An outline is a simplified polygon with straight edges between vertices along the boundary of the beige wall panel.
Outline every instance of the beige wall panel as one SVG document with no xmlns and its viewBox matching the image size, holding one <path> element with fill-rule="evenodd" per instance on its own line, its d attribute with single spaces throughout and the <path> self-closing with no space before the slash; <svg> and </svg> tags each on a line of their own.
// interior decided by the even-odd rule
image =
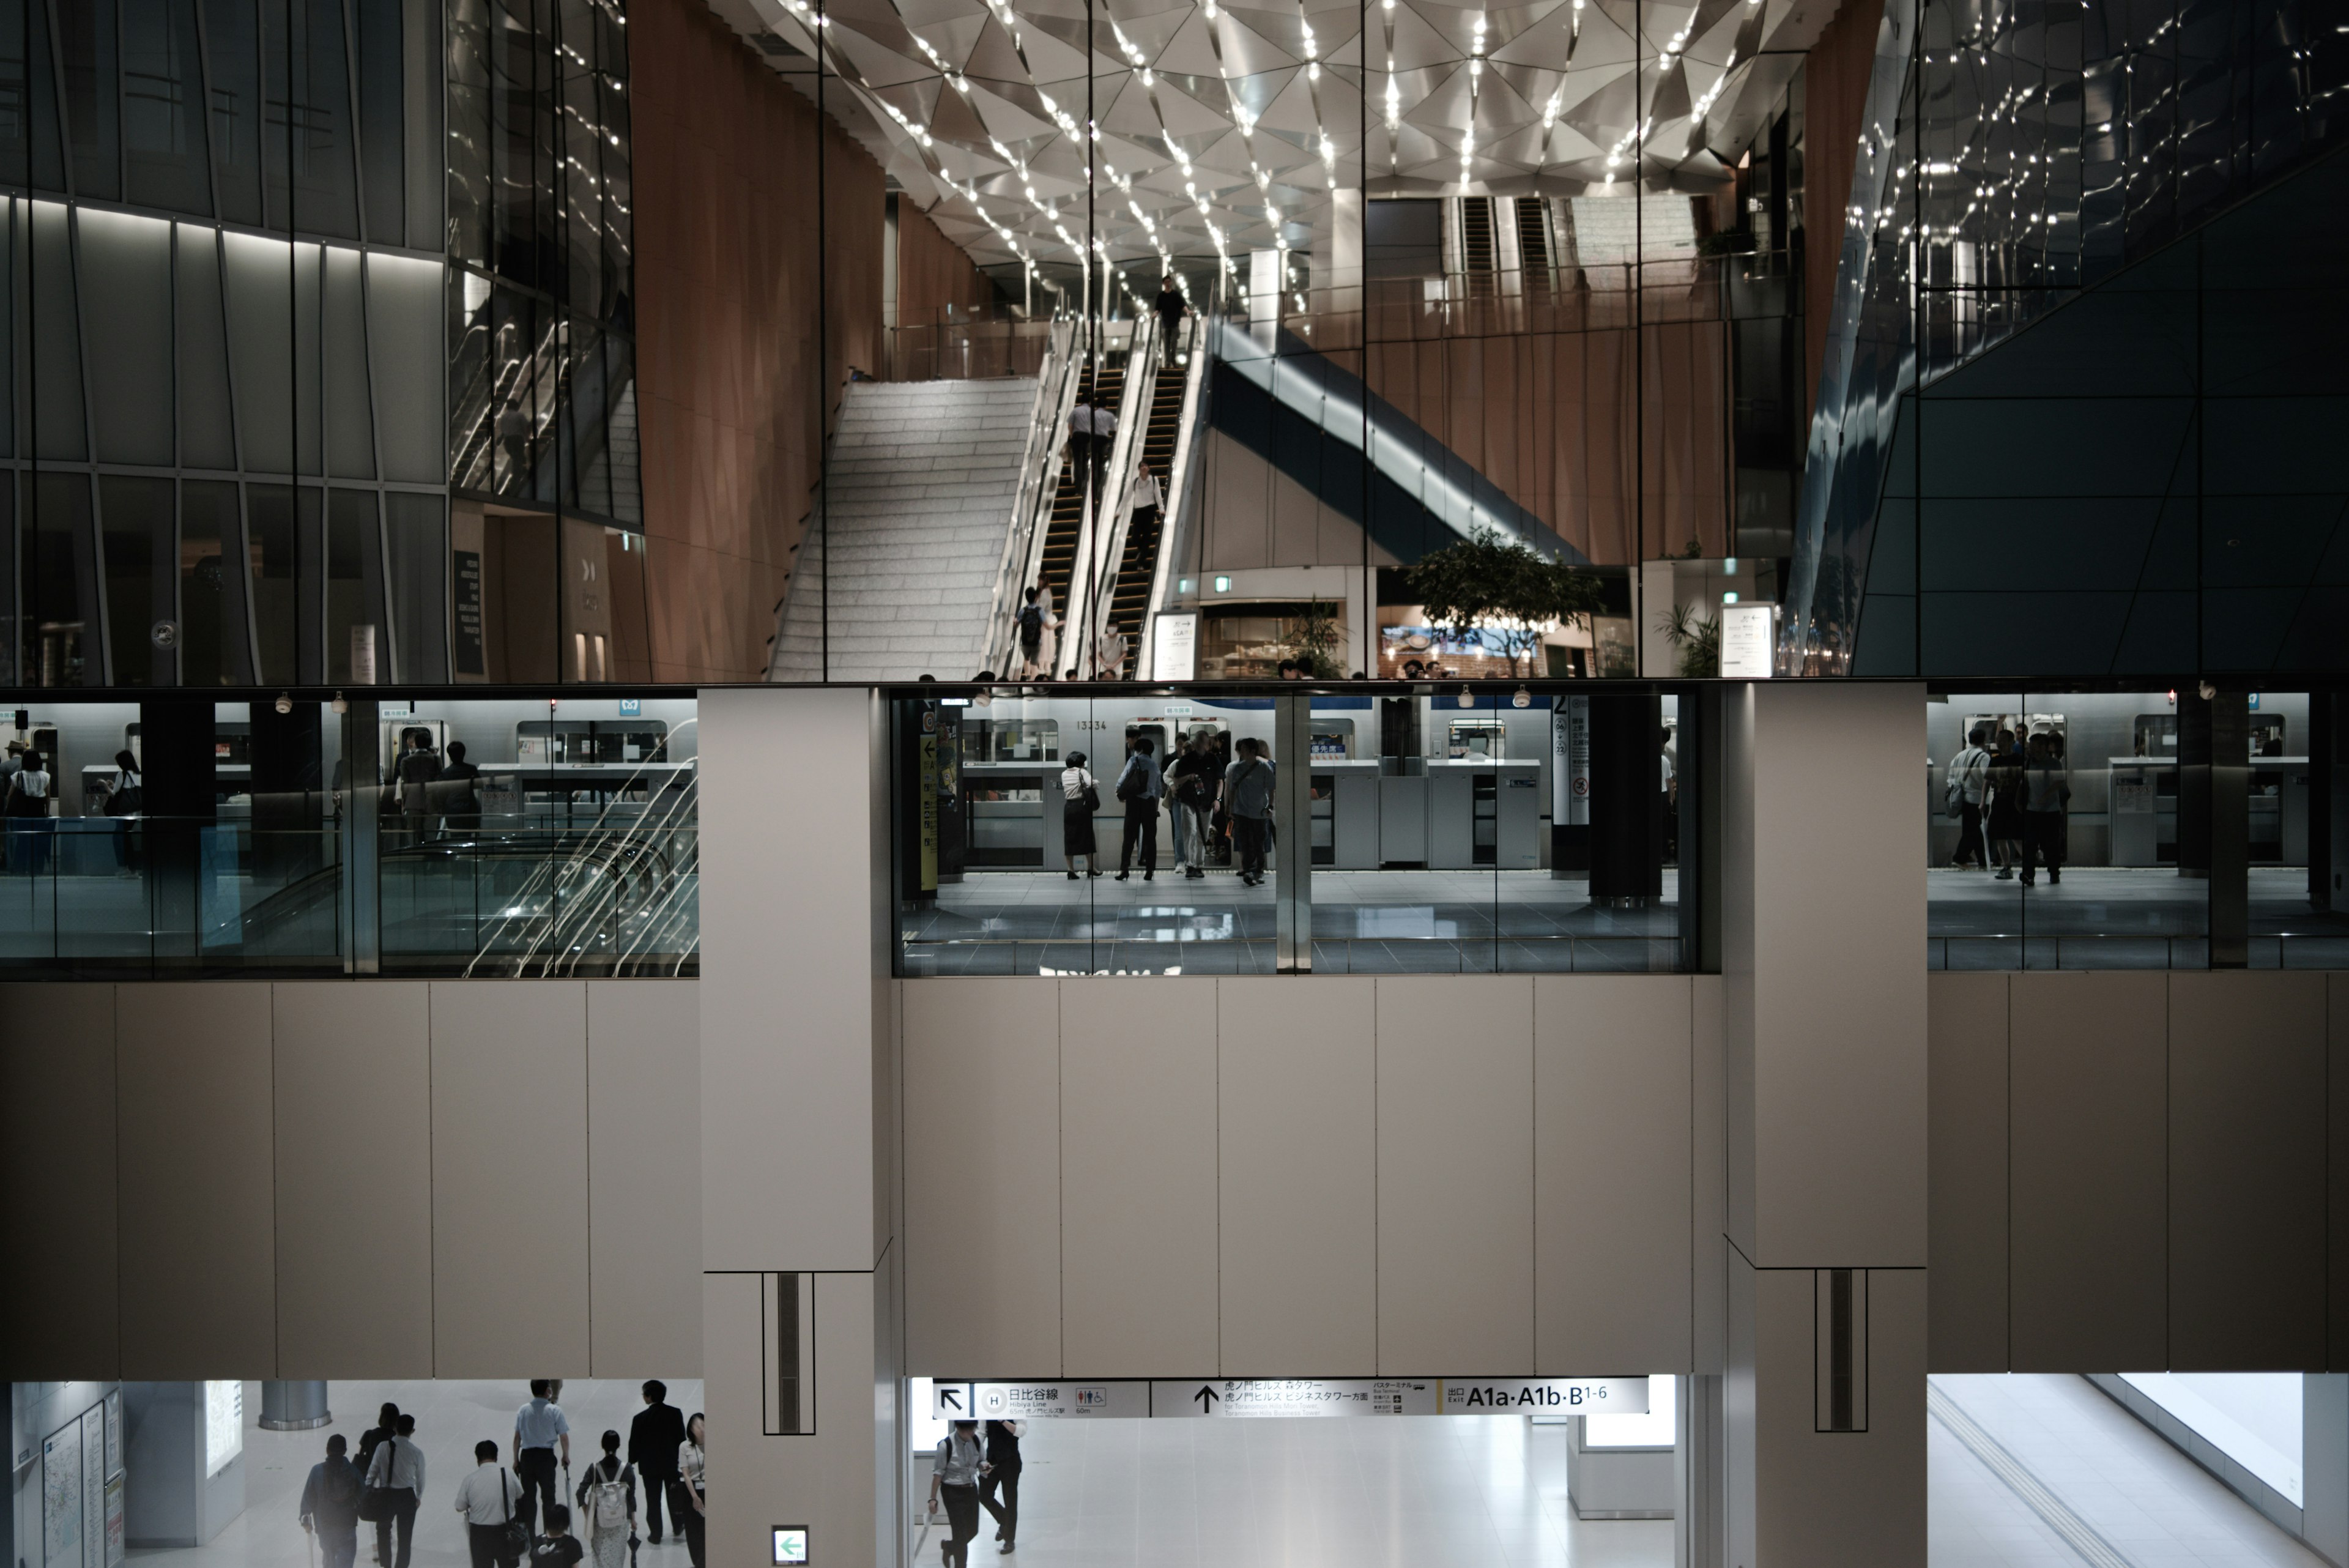
<svg viewBox="0 0 2349 1568">
<path fill-rule="evenodd" d="M 1377 1371 L 1376 1047 L 1375 982 L 1368 979 L 1266 977 L 1219 980 L 1217 1003 L 1222 1371 L 1226 1376 L 1370 1376 Z"/>
<path fill-rule="evenodd" d="M 122 1375 L 145 1381 L 276 1376 L 276 1324 L 272 1104 L 271 988 L 264 982 L 125 984 L 118 990 L 116 1012 L 119 1169 Z M 362 1168 L 347 1155 L 336 1168 L 312 1177 L 356 1181 Z"/>
<path fill-rule="evenodd" d="M 431 1120 L 429 982 L 379 980 L 359 984 L 343 981 L 281 982 L 274 986 L 276 1262 L 279 1369 L 285 1377 L 420 1378 L 433 1376 Z"/>
<path fill-rule="evenodd" d="M 2349 973 L 2328 974 L 2328 1237 L 2349 1235 Z M 2329 1366 L 2333 1372 L 2349 1372 L 2349 1244 L 2328 1246 Z"/>
<path fill-rule="evenodd" d="M 1043 1377 L 1061 1374 L 1061 1141 L 1058 981 L 1046 977 L 913 979 L 903 982 L 906 1335 L 910 1374 L 950 1377 Z"/>
<path fill-rule="evenodd" d="M 0 1011 L 12 1023 L 0 1042 L 0 1105 L 9 1108 L 9 1134 L 0 1141 L 0 1175 L 10 1199 L 0 1209 L 0 1255 L 15 1261 L 10 1288 L 0 1292 L 0 1373 L 14 1381 L 112 1379 L 120 1370 L 114 985 L 24 982 L 0 987 Z"/>
<path fill-rule="evenodd" d="M 1214 1016 L 1215 981 L 1117 977 L 1060 981 L 1063 1369 L 1067 1375 L 1097 1376 L 1193 1376 L 1217 1366 L 1216 1040 L 1203 1021 Z"/>
<path fill-rule="evenodd" d="M 699 1178 L 700 1107 L 697 981 L 592 981 L 586 986 L 591 1362 L 595 1377 L 699 1376 L 701 1366 Z"/>
<path fill-rule="evenodd" d="M 1929 1124 L 1930 1364 L 1936 1373 L 2004 1372 L 2008 1367 L 2008 976 L 2002 973 L 1935 973 L 1928 979 Z"/>
<path fill-rule="evenodd" d="M 2013 1370 L 2073 1372 L 2158 1369 L 2168 1365 L 2166 1173 L 2168 975 L 2161 973 L 2033 971 L 2011 977 L 2011 1118 L 2010 1358 Z"/>
<path fill-rule="evenodd" d="M 704 690 L 699 698 L 700 825 L 704 842 L 727 847 L 702 863 L 700 889 L 703 954 L 699 993 L 704 1268 L 869 1271 L 884 1240 L 876 1224 L 874 1050 L 888 1048 L 885 1013 L 876 1012 L 876 964 L 888 908 L 874 836 L 886 833 L 886 803 L 805 765 L 808 756 L 871 760 L 876 742 L 877 698 L 864 690 Z M 777 919 L 779 889 L 850 888 L 843 909 L 820 918 Z M 821 833 L 777 833 L 777 822 L 823 823 Z"/>
<path fill-rule="evenodd" d="M 2169 1366 L 2178 1370 L 2322 1370 L 2325 1365 L 2326 980 L 2321 973 L 2182 972 L 2170 976 L 2169 1062 Z"/>
<path fill-rule="evenodd" d="M 1534 1158 L 1533 981 L 1531 977 L 1387 978 L 1377 981 L 1380 1373 L 1397 1376 L 1513 1375 L 1505 1368 L 1531 1366 L 1534 1355 Z"/>
<path fill-rule="evenodd" d="M 590 1371 L 586 1017 L 585 981 L 436 981 L 432 986 L 432 1063 L 435 1371 L 442 1378 L 586 1376 Z"/>
<path fill-rule="evenodd" d="M 1534 981 L 1535 1372 L 1557 1376 L 1601 1375 L 1609 1366 L 1627 1372 L 1687 1373 L 1692 1364 L 1692 992 L 1687 977 L 1642 976 L 1541 976 Z"/>
</svg>

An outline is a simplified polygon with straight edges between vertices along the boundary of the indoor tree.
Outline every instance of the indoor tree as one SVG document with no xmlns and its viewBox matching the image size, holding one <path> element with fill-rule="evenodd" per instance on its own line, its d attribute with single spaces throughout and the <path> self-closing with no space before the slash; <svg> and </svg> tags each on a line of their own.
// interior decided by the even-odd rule
<svg viewBox="0 0 2349 1568">
<path fill-rule="evenodd" d="M 1433 552 L 1406 570 L 1406 580 L 1432 624 L 1444 627 L 1462 642 L 1482 630 L 1497 637 L 1516 675 L 1520 658 L 1530 659 L 1547 625 L 1577 626 L 1603 606 L 1603 591 L 1597 575 L 1482 525 L 1460 542 Z"/>
</svg>

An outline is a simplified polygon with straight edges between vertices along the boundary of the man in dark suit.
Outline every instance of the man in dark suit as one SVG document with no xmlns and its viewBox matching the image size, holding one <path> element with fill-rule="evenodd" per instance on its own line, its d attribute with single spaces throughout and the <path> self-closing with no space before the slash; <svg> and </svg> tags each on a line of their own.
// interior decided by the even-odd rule
<svg viewBox="0 0 2349 1568">
<path fill-rule="evenodd" d="M 669 1483 L 679 1479 L 679 1450 L 686 1435 L 683 1417 L 676 1407 L 666 1403 L 667 1386 L 657 1379 L 644 1383 L 642 1392 L 646 1407 L 632 1419 L 626 1459 L 645 1483 L 648 1542 L 657 1544 L 662 1538 L 663 1506 Z M 675 1523 L 681 1533 L 685 1521 L 680 1518 Z"/>
</svg>

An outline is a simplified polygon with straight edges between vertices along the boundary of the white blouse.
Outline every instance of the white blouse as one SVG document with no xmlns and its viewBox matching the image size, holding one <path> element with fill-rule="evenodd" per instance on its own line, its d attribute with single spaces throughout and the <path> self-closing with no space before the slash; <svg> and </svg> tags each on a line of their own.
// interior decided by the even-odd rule
<svg viewBox="0 0 2349 1568">
<path fill-rule="evenodd" d="M 1096 781 L 1087 769 L 1072 765 L 1065 769 L 1061 776 L 1065 800 L 1073 802 L 1081 800 L 1087 789 L 1096 786 Z"/>
</svg>

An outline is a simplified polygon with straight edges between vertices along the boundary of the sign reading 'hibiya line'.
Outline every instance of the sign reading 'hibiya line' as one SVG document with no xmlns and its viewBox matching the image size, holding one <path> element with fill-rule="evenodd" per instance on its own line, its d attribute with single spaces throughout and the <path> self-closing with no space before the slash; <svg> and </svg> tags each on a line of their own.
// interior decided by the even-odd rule
<svg viewBox="0 0 2349 1568">
<path fill-rule="evenodd" d="M 1314 1418 L 1390 1416 L 1643 1414 L 1650 1408 L 1646 1376 L 1588 1378 L 1467 1378 L 1069 1380 L 1021 1383 L 938 1380 L 932 1385 L 931 1415 L 937 1419 L 1125 1418 Z"/>
</svg>

